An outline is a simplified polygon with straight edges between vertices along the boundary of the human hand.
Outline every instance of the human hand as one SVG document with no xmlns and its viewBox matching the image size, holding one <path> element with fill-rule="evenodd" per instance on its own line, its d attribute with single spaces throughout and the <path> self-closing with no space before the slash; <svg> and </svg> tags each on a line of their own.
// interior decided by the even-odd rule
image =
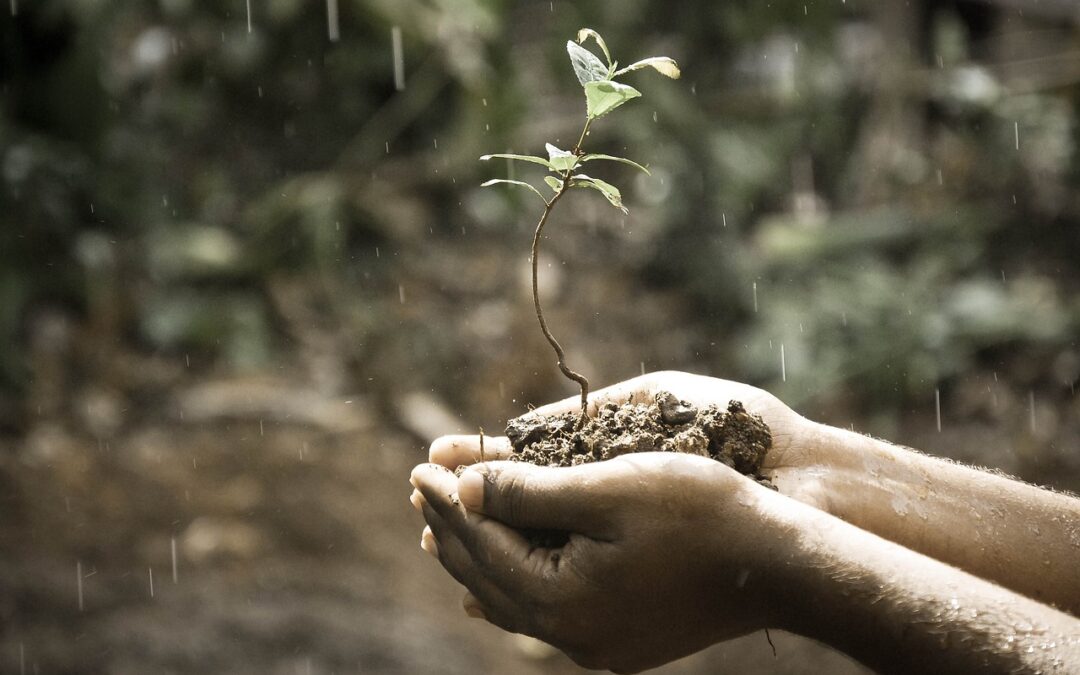
<svg viewBox="0 0 1080 675">
<path fill-rule="evenodd" d="M 772 481 L 781 493 L 819 508 L 827 507 L 826 493 L 821 489 L 817 468 L 826 461 L 817 442 L 820 426 L 801 416 L 773 395 L 759 388 L 733 381 L 676 371 L 662 371 L 636 377 L 592 393 L 589 399 L 589 413 L 594 415 L 601 405 L 609 403 L 622 404 L 631 400 L 639 402 L 652 401 L 659 391 L 668 391 L 700 408 L 713 404 L 724 409 L 730 400 L 742 401 L 747 411 L 761 416 L 772 432 L 772 445 L 761 466 L 761 473 Z M 510 445 L 505 437 L 485 437 L 482 452 L 479 435 L 441 437 L 431 445 L 428 461 L 451 469 L 481 461 L 505 459 L 510 456 Z M 524 416 L 549 416 L 578 411 L 581 399 L 575 396 L 534 410 Z"/>
<path fill-rule="evenodd" d="M 708 458 L 668 453 L 640 453 L 598 463 L 558 469 L 511 462 L 489 462 L 465 471 L 459 478 L 443 466 L 428 464 L 416 467 L 411 480 L 422 496 L 414 498 L 428 524 L 425 546 L 470 593 L 465 597 L 465 610 L 509 631 L 531 634 L 559 648 L 584 667 L 632 672 L 671 661 L 714 643 L 772 625 L 781 618 L 771 596 L 770 574 L 779 561 L 790 558 L 791 539 L 776 513 L 777 500 L 790 501 Z M 534 547 L 521 530 L 551 529 L 569 532 L 568 543 L 556 549 Z"/>
</svg>

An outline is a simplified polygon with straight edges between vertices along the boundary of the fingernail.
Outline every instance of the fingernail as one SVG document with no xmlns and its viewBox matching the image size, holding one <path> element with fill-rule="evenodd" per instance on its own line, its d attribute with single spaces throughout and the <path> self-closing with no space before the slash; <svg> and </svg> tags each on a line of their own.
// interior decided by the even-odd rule
<svg viewBox="0 0 1080 675">
<path fill-rule="evenodd" d="M 420 547 L 426 552 L 438 559 L 438 550 L 436 542 L 432 532 L 429 527 L 425 527 L 421 537 Z"/>
<path fill-rule="evenodd" d="M 422 511 L 423 499 L 421 493 L 417 490 L 414 489 L 409 499 L 414 508 L 418 511 Z"/>
<path fill-rule="evenodd" d="M 476 470 L 469 468 L 464 471 L 458 479 L 458 496 L 461 503 L 468 509 L 474 511 L 481 511 L 483 506 L 484 488 L 485 477 Z"/>
<path fill-rule="evenodd" d="M 471 618 L 478 619 L 482 619 L 486 620 L 486 616 L 479 606 L 471 604 L 467 604 L 464 606 L 464 610 L 467 616 Z"/>
</svg>

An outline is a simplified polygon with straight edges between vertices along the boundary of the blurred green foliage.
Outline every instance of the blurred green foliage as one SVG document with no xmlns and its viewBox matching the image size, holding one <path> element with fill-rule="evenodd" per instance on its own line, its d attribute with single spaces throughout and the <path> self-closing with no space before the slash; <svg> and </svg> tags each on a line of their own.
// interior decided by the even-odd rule
<svg viewBox="0 0 1080 675">
<path fill-rule="evenodd" d="M 835 386 L 893 405 L 979 365 L 997 368 L 1010 353 L 1043 360 L 1077 352 L 1080 227 L 1077 25 L 1031 5 L 1022 16 L 1004 3 L 729 3 L 644 0 L 598 3 L 473 0 L 339 0 L 336 42 L 328 23 L 328 4 L 285 0 L 246 3 L 187 0 L 93 3 L 38 0 L 0 18 L 2 66 L 0 97 L 0 338 L 0 379 L 9 390 L 25 383 L 28 328 L 40 308 L 61 306 L 116 339 L 175 354 L 195 351 L 236 367 L 266 367 L 287 344 L 267 290 L 268 280 L 307 275 L 322 281 L 351 344 L 369 345 L 407 334 L 407 359 L 430 359 L 435 370 L 451 370 L 469 349 L 443 344 L 448 318 L 413 316 L 399 306 L 439 264 L 432 256 L 461 232 L 475 232 L 504 259 L 520 259 L 526 250 L 510 195 L 479 194 L 485 171 L 474 159 L 487 150 L 535 153 L 549 137 L 573 143 L 578 93 L 563 52 L 566 37 L 583 25 L 599 29 L 615 50 L 630 56 L 669 53 L 683 66 L 683 80 L 654 84 L 648 105 L 629 106 L 620 123 L 598 129 L 596 147 L 649 148 L 651 188 L 625 194 L 636 236 L 604 253 L 637 284 L 677 291 L 697 309 L 687 320 L 723 348 L 699 359 L 716 372 L 784 389 L 792 401 Z M 391 34 L 401 29 L 406 87 L 396 89 Z M 781 382 L 779 345 L 784 344 L 787 373 L 806 384 L 798 389 Z M 524 115 L 525 92 L 540 94 L 540 111 Z M 571 246 L 596 247 L 586 231 Z"/>
</svg>

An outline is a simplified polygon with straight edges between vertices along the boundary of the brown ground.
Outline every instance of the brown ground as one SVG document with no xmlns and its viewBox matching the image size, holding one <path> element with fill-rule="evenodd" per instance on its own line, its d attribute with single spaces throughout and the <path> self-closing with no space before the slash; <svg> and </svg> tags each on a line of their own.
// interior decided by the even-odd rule
<svg viewBox="0 0 1080 675">
<path fill-rule="evenodd" d="M 30 673 L 576 673 L 580 669 L 547 647 L 465 618 L 460 608 L 461 590 L 418 545 L 422 520 L 408 505 L 410 467 L 425 458 L 425 442 L 366 396 L 322 396 L 297 376 L 219 376 L 128 353 L 114 355 L 109 376 L 95 377 L 63 396 L 64 404 L 42 411 L 24 435 L 0 439 L 0 673 Z M 669 673 L 713 672 L 722 667 L 742 672 L 862 672 L 845 658 L 794 637 L 775 633 L 776 659 L 761 633 L 727 644 L 661 669 Z M 117 359 L 127 362 L 128 381 L 117 375 Z"/>
<path fill-rule="evenodd" d="M 458 586 L 418 547 L 422 521 L 409 505 L 409 469 L 426 458 L 426 446 L 436 434 L 495 428 L 532 405 L 574 394 L 563 384 L 531 314 L 528 285 L 470 276 L 499 266 L 473 264 L 411 281 L 403 304 L 395 287 L 379 321 L 394 333 L 353 336 L 338 330 L 333 316 L 319 314 L 320 284 L 282 284 L 271 290 L 292 345 L 275 367 L 251 374 L 180 354 L 150 355 L 69 325 L 35 332 L 26 400 L 0 402 L 0 408 L 25 410 L 24 420 L 0 439 L 0 673 L 523 673 L 582 673 L 561 655 L 463 616 Z M 799 409 L 812 418 L 875 433 L 929 452 L 994 466 L 1063 488 L 1077 488 L 1075 395 L 1040 390 L 1034 421 L 1027 406 L 1029 387 L 1000 383 L 988 372 L 973 371 L 943 395 L 944 423 L 937 432 L 932 402 L 911 414 L 884 421 L 858 417 L 858 404 L 837 394 Z M 552 320 L 575 350 L 571 361 L 605 385 L 659 367 L 702 370 L 708 340 L 694 333 L 677 298 L 627 285 L 621 277 L 592 271 L 576 276 L 575 291 L 554 307 Z M 775 631 L 776 658 L 760 632 L 659 669 L 663 673 L 865 673 L 859 666 L 817 644 Z M 603 298 L 610 302 L 602 326 L 569 317 L 591 317 Z M 791 377 L 780 397 L 812 384 Z M 424 259 L 438 265 L 446 246 Z M 481 297 L 456 290 L 456 280 Z M 468 350 L 465 359 L 445 346 Z"/>
</svg>

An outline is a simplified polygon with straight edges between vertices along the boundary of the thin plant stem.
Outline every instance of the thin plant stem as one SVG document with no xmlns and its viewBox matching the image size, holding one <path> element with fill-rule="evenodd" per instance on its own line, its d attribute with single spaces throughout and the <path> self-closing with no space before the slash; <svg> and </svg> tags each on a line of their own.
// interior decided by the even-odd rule
<svg viewBox="0 0 1080 675">
<path fill-rule="evenodd" d="M 555 352 L 558 360 L 558 367 L 564 376 L 578 384 L 581 391 L 581 411 L 575 429 L 582 429 L 587 418 L 587 401 L 590 388 L 588 379 L 583 375 L 571 369 L 566 365 L 565 352 L 548 327 L 540 302 L 538 286 L 538 253 L 543 230 L 554 207 L 569 187 L 574 167 L 572 167 L 563 174 L 561 186 L 551 200 L 546 202 L 545 209 L 536 227 L 531 248 L 532 289 L 535 312 L 543 334 Z M 579 139 L 573 150 L 577 156 L 583 153 L 581 147 L 591 122 L 590 118 L 586 123 Z"/>
</svg>

